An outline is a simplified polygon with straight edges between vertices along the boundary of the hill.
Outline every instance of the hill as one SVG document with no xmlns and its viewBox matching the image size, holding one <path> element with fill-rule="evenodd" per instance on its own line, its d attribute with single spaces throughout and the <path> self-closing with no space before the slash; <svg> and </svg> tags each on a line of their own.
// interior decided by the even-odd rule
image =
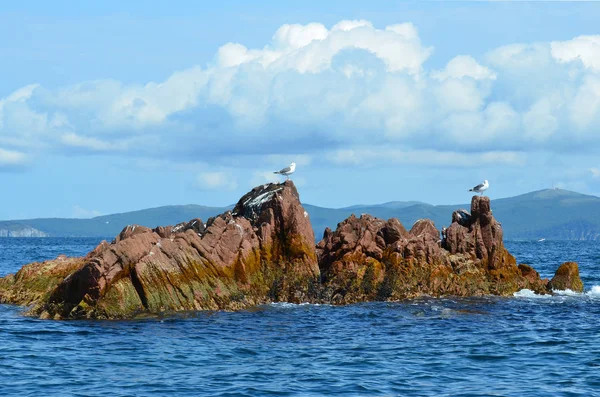
<svg viewBox="0 0 600 397">
<path fill-rule="evenodd" d="M 502 224 L 506 239 L 537 239 L 542 238 L 560 240 L 600 240 L 600 198 L 560 189 L 547 189 L 512 197 L 492 200 L 494 215 Z M 179 206 L 167 206 L 85 219 L 44 218 L 25 220 L 0 221 L 0 236 L 34 237 L 55 236 L 80 237 L 111 237 L 117 235 L 127 224 L 138 224 L 150 227 L 161 225 L 172 225 L 198 217 L 205 220 L 232 207 L 210 207 L 198 205 L 181 205 Z M 335 228 L 337 224 L 353 213 L 357 215 L 365 213 L 385 219 L 396 217 L 408 228 L 419 219 L 426 218 L 433 220 L 438 228 L 449 226 L 452 212 L 459 208 L 470 208 L 468 203 L 453 205 L 432 205 L 420 202 L 408 201 L 406 202 L 392 202 L 375 205 L 359 205 L 336 209 L 304 204 L 305 208 L 310 215 L 316 238 L 321 239 L 325 227 Z"/>
<path fill-rule="evenodd" d="M 211 207 L 199 205 L 179 205 L 177 206 L 166 206 L 129 212 L 100 216 L 89 219 L 49 218 L 42 218 L 25 220 L 5 221 L 0 221 L 0 236 L 17 237 L 29 237 L 21 232 L 26 228 L 33 229 L 44 235 L 34 235 L 30 237 L 114 237 L 128 224 L 137 224 L 152 227 L 160 225 L 172 225 L 195 218 L 206 220 L 210 217 L 225 211 L 232 207 Z"/>
</svg>

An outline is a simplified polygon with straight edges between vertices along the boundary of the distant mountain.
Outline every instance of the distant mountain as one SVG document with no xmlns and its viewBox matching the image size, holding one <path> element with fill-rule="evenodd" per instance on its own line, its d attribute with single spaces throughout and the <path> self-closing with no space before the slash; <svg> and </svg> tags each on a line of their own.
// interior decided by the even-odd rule
<svg viewBox="0 0 600 397">
<path fill-rule="evenodd" d="M 505 238 L 510 239 L 600 240 L 600 198 L 560 189 L 547 189 L 509 198 L 491 200 L 493 212 L 497 220 L 502 223 Z M 138 224 L 150 227 L 173 224 L 199 217 L 204 221 L 233 207 L 210 207 L 198 205 L 163 206 L 162 207 L 96 217 L 91 219 L 67 219 L 55 218 L 6 221 L 0 221 L 0 236 L 70 236 L 111 237 L 117 235 L 127 224 Z M 321 238 L 326 227 L 335 228 L 337 224 L 352 214 L 360 215 L 366 213 L 385 219 L 396 217 L 409 229 L 418 219 L 427 218 L 432 219 L 438 228 L 450 225 L 452 211 L 460 208 L 469 209 L 470 204 L 444 205 L 437 206 L 415 201 L 398 201 L 375 205 L 357 205 L 344 208 L 335 209 L 303 204 L 310 216 L 317 240 Z"/>
<path fill-rule="evenodd" d="M 26 220 L 0 221 L 0 237 L 7 234 L 11 237 L 18 237 L 17 232 L 23 228 L 31 228 L 43 232 L 48 236 L 59 237 L 109 237 L 116 236 L 126 225 L 137 224 L 152 227 L 163 225 L 172 225 L 195 218 L 206 220 L 210 217 L 223 212 L 233 207 L 210 207 L 198 205 L 179 205 L 177 206 L 167 206 L 116 214 L 101 216 L 89 219 L 49 218 L 43 218 Z"/>
<path fill-rule="evenodd" d="M 537 239 L 541 238 L 559 240 L 600 240 L 600 198 L 561 189 L 545 189 L 509 198 L 493 199 L 491 203 L 494 215 L 498 221 L 502 223 L 505 239 Z M 423 203 L 405 206 L 391 207 L 387 204 L 364 206 L 333 210 L 317 207 L 307 206 L 315 231 L 323 230 L 327 226 L 335 229 L 336 224 L 354 212 L 357 216 L 364 212 L 385 219 L 396 217 L 409 229 L 418 219 L 427 218 L 433 220 L 438 228 L 450 225 L 452 211 L 461 208 L 469 210 L 470 203 L 435 206 Z M 319 214 L 314 218 L 313 213 Z"/>
<path fill-rule="evenodd" d="M 343 210 L 353 210 L 365 208 L 370 208 L 374 206 L 393 209 L 398 209 L 420 204 L 426 204 L 418 201 L 393 201 L 391 202 L 387 202 L 382 204 L 372 205 L 355 205 L 347 207 L 341 208 Z"/>
</svg>

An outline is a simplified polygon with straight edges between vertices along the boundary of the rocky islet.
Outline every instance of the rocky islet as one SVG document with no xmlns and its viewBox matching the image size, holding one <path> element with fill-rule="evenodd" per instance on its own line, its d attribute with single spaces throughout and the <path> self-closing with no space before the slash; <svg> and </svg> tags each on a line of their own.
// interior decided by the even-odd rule
<svg viewBox="0 0 600 397">
<path fill-rule="evenodd" d="M 302 207 L 297 190 L 291 180 L 280 184 L 261 185 L 244 195 L 232 210 L 204 222 L 198 219 L 172 226 L 160 226 L 153 229 L 134 225 L 128 226 L 110 243 L 104 241 L 83 258 L 60 257 L 54 260 L 26 265 L 15 274 L 0 279 L 0 302 L 30 306 L 28 314 L 45 318 L 130 318 L 142 315 L 195 310 L 237 310 L 264 303 L 280 301 L 342 304 L 378 300 L 398 300 L 423 296 L 455 296 L 508 295 L 525 288 L 544 294 L 556 289 L 583 290 L 576 263 L 569 262 L 560 266 L 553 280 L 542 279 L 529 265 L 517 265 L 515 258 L 504 248 L 501 225 L 492 215 L 489 197 L 473 196 L 470 212 L 462 209 L 453 212 L 451 225 L 440 232 L 430 220 L 418 220 L 408 231 L 398 219 L 382 220 L 369 215 L 351 216 L 339 224 L 335 231 L 326 228 L 322 240 L 316 244 L 308 213 Z"/>
</svg>

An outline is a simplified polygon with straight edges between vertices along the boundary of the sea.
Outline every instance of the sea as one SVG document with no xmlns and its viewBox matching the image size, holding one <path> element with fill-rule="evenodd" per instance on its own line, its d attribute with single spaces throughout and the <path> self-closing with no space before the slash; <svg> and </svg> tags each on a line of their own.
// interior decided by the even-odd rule
<svg viewBox="0 0 600 397">
<path fill-rule="evenodd" d="M 202 312 L 126 321 L 65 321 L 41 320 L 24 316 L 22 307 L 0 304 L 0 395 L 5 396 L 529 396 L 600 396 L 600 242 L 543 241 L 507 241 L 506 246 L 519 262 L 532 265 L 544 277 L 551 278 L 559 264 L 567 260 L 577 261 L 585 287 L 584 293 L 564 292 L 551 296 L 538 296 L 529 291 L 520 291 L 511 297 L 425 298 L 395 302 L 378 302 L 340 306 L 276 303 L 237 312 Z M 59 253 L 79 257 L 94 248 L 101 239 L 85 238 L 2 238 L 0 242 L 0 275 L 16 272 L 23 264 L 55 258 Z"/>
</svg>

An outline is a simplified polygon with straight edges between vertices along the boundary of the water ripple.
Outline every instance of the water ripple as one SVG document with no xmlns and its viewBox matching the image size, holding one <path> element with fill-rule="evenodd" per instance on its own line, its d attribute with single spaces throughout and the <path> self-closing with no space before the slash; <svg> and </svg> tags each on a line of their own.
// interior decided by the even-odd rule
<svg viewBox="0 0 600 397">
<path fill-rule="evenodd" d="M 217 312 L 187 313 L 166 318 L 134 321 L 43 321 L 22 316 L 20 308 L 0 304 L 0 377 L 3 395 L 33 395 L 128 396 L 132 395 L 233 396 L 416 396 L 545 395 L 590 396 L 599 390 L 600 324 L 600 285 L 600 248 L 593 243 L 544 243 L 510 242 L 509 247 L 519 261 L 531 264 L 545 277 L 551 277 L 559 263 L 568 259 L 577 259 L 587 289 L 585 293 L 542 297 L 523 292 L 513 298 L 484 297 L 461 299 L 422 299 L 390 303 L 379 302 L 346 306 L 273 304 L 233 313 Z M 15 272 L 23 263 L 51 258 L 62 252 L 73 254 L 85 253 L 99 242 L 92 239 L 51 239 L 8 241 L 0 241 L 0 274 Z"/>
</svg>

